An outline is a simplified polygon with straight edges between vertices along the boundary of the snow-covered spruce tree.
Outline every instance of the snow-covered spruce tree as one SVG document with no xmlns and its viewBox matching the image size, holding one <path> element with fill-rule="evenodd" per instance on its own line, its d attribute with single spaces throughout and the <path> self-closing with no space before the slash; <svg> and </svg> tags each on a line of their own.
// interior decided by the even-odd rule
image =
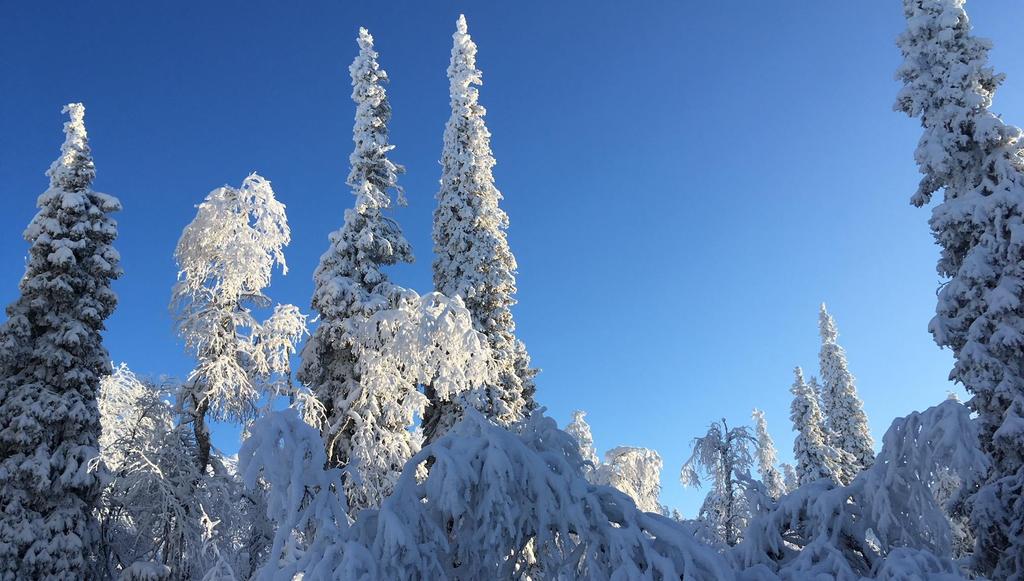
<svg viewBox="0 0 1024 581">
<path fill-rule="evenodd" d="M 834 318 L 827 312 L 825 304 L 821 304 L 819 314 L 819 327 L 821 339 L 819 357 L 822 379 L 821 395 L 826 428 L 832 445 L 851 454 L 856 462 L 854 469 L 858 471 L 870 466 L 874 459 L 873 443 L 862 401 L 858 395 L 853 377 L 848 368 L 845 351 L 837 342 L 838 333 Z"/>
<path fill-rule="evenodd" d="M 823 426 L 823 419 L 816 395 L 804 380 L 801 368 L 794 368 L 795 380 L 791 390 L 793 397 L 791 409 L 791 419 L 793 423 L 793 430 L 797 433 L 794 443 L 794 456 L 797 463 L 796 474 L 800 485 L 823 478 L 827 478 L 838 483 L 848 482 L 856 472 L 853 468 L 854 459 L 849 453 L 831 446 L 827 439 Z"/>
<path fill-rule="evenodd" d="M 905 58 L 896 75 L 904 84 L 894 108 L 920 120 L 924 131 L 914 157 L 923 176 L 911 200 L 915 206 L 926 206 L 937 192 L 943 191 L 943 199 L 933 210 L 929 225 L 942 252 L 936 270 L 948 281 L 939 289 L 936 315 L 928 326 L 938 344 L 952 349 L 956 362 L 950 376 L 974 395 L 969 404 L 981 423 L 981 444 L 993 467 L 973 497 L 972 524 L 976 538 L 974 564 L 979 573 L 999 579 L 1024 578 L 1024 454 L 1024 349 L 1024 284 L 1024 167 L 1020 128 L 1007 124 L 989 109 L 996 89 L 1004 78 L 987 64 L 990 42 L 973 36 L 963 0 L 904 0 L 904 12 L 909 27 L 896 41 Z"/>
<path fill-rule="evenodd" d="M 773 440 L 768 431 L 766 419 L 762 410 L 754 409 L 752 413 L 752 417 L 755 423 L 758 469 L 762 481 L 771 497 L 777 499 L 786 493 L 786 486 L 779 471 L 775 466 L 777 455 Z"/>
<path fill-rule="evenodd" d="M 628 495 L 636 504 L 637 508 L 643 511 L 663 514 L 667 511 L 660 502 L 661 485 L 660 480 L 663 461 L 659 454 L 654 450 L 639 447 L 619 446 L 606 452 L 604 461 L 597 469 L 593 477 L 593 483 L 611 486 Z"/>
<path fill-rule="evenodd" d="M 260 395 L 275 394 L 287 385 L 290 372 L 287 361 L 305 332 L 305 317 L 293 305 L 279 305 L 265 322 L 258 321 L 252 309 L 269 307 L 271 301 L 262 291 L 270 284 L 273 267 L 279 266 L 287 273 L 283 249 L 291 240 L 284 205 L 277 201 L 269 181 L 256 174 L 250 174 L 239 188 L 225 186 L 212 191 L 198 207 L 196 217 L 183 231 L 175 252 L 179 268 L 178 282 L 173 289 L 170 307 L 175 317 L 179 334 L 197 359 L 197 364 L 178 394 L 179 405 L 192 423 L 197 445 L 197 463 L 202 473 L 210 462 L 211 445 L 207 419 L 250 421 L 256 414 L 256 405 Z"/>
<path fill-rule="evenodd" d="M 367 319 L 375 313 L 392 306 L 404 290 L 390 282 L 381 267 L 414 260 L 412 250 L 397 223 L 382 212 L 392 206 L 392 191 L 402 200 L 403 193 L 397 181 L 404 168 L 388 159 L 388 153 L 395 147 L 388 142 L 388 123 L 392 114 L 384 86 L 388 79 L 387 72 L 379 66 L 372 37 L 366 29 L 360 27 L 357 39 L 359 51 L 349 68 L 353 90 L 351 96 L 356 105 L 353 135 L 354 148 L 349 157 L 350 171 L 346 181 L 354 197 L 353 207 L 345 209 L 343 226 L 329 236 L 329 248 L 322 256 L 315 273 L 312 307 L 318 314 L 319 325 L 304 348 L 298 376 L 325 405 L 326 419 L 322 430 L 331 465 L 338 467 L 348 465 L 352 439 L 357 423 L 369 409 L 354 409 L 360 404 L 381 410 L 376 397 L 367 399 L 362 387 L 351 324 L 356 318 Z M 414 447 L 406 425 L 378 426 L 405 441 L 404 447 L 410 451 Z"/>
<path fill-rule="evenodd" d="M 594 472 L 600 464 L 594 444 L 593 437 L 590 426 L 585 419 L 586 412 L 582 410 L 575 410 L 572 416 L 572 420 L 566 427 L 565 431 L 572 436 L 577 443 L 582 457 L 589 465 L 585 465 L 583 469 L 584 474 L 590 479 Z"/>
<path fill-rule="evenodd" d="M 730 428 L 724 419 L 719 422 L 712 423 L 705 435 L 694 439 L 692 456 L 683 464 L 680 476 L 683 486 L 699 487 L 702 481 L 701 472 L 712 486 L 701 508 L 699 518 L 707 523 L 721 541 L 731 546 L 737 543 L 750 515 L 745 493 L 750 479 L 749 475 L 754 463 L 749 446 L 756 443 L 756 439 L 745 426 Z"/>
<path fill-rule="evenodd" d="M 488 337 L 498 371 L 498 381 L 487 389 L 484 414 L 501 425 L 507 425 L 524 417 L 534 406 L 534 374 L 525 346 L 514 336 L 515 325 L 510 308 L 514 305 L 516 262 L 507 242 L 508 215 L 498 206 L 502 196 L 495 186 L 492 171 L 495 161 L 490 148 L 490 134 L 484 122 L 485 108 L 478 103 L 478 86 L 482 83 L 481 71 L 476 68 L 476 46 L 469 36 L 464 16 L 459 16 L 449 69 L 451 116 L 445 128 L 441 183 L 434 215 L 433 238 L 436 257 L 433 266 L 435 290 L 449 296 L 461 296 L 472 315 L 476 328 Z M 432 402 L 424 418 L 425 439 L 430 442 L 453 424 L 459 413 L 457 407 L 439 402 L 428 386 L 427 393 Z"/>
<path fill-rule="evenodd" d="M 122 208 L 117 198 L 91 190 L 95 172 L 84 123 L 84 106 L 73 102 L 62 109 L 71 118 L 64 126 L 65 138 L 60 155 L 47 172 L 51 186 L 36 200 L 39 210 L 23 234 L 31 245 L 18 299 L 7 308 L 8 319 L 0 329 L 0 565 L 0 579 L 82 579 L 96 576 L 94 555 L 99 535 L 94 513 L 101 489 L 96 468 L 100 422 L 96 399 L 101 377 L 112 369 L 101 336 L 105 320 L 114 311 L 117 300 L 110 283 L 121 274 L 118 252 L 112 247 L 118 228 L 110 214 Z"/>
</svg>

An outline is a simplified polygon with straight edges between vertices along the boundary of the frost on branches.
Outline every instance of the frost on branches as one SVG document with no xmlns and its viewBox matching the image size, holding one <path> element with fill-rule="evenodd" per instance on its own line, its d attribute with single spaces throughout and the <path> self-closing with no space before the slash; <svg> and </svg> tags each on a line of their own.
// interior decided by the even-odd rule
<svg viewBox="0 0 1024 581">
<path fill-rule="evenodd" d="M 8 319 L 0 329 L 0 565 L 0 579 L 77 579 L 91 577 L 98 530 L 94 514 L 101 482 L 95 468 L 101 424 L 96 399 L 101 377 L 110 372 L 110 363 L 101 339 L 105 319 L 113 312 L 117 301 L 110 282 L 121 275 L 118 252 L 112 247 L 118 228 L 110 214 L 122 208 L 117 198 L 91 190 L 95 171 L 84 123 L 84 106 L 73 102 L 62 109 L 71 118 L 64 126 L 65 138 L 59 158 L 49 168 L 50 187 L 36 200 L 39 210 L 23 234 L 30 247 L 19 298 L 7 308 Z"/>
<path fill-rule="evenodd" d="M 951 347 L 956 361 L 950 376 L 974 395 L 969 404 L 981 421 L 981 445 L 992 466 L 973 498 L 972 525 L 976 537 L 975 566 L 980 573 L 997 578 L 1024 577 L 1024 454 L 1024 352 L 1022 308 L 1024 269 L 1024 160 L 1021 153 L 1021 129 L 1005 123 L 989 109 L 996 89 L 1004 78 L 987 64 L 990 42 L 972 35 L 963 0 L 904 0 L 904 12 L 909 27 L 897 40 L 904 58 L 896 76 L 905 83 L 897 99 L 896 109 L 921 120 L 923 133 L 914 157 L 923 176 L 911 203 L 920 207 L 929 203 L 936 192 L 943 191 L 942 201 L 933 209 L 929 225 L 942 252 L 936 270 L 948 281 L 939 289 L 936 313 L 929 327 L 938 345 Z"/>
<path fill-rule="evenodd" d="M 481 390 L 494 378 L 486 339 L 473 328 L 471 316 L 458 297 L 450 299 L 437 292 L 421 296 L 407 290 L 396 307 L 378 311 L 366 320 L 358 318 L 349 321 L 352 353 L 357 363 L 354 368 L 360 379 L 342 401 L 347 428 L 331 446 L 345 448 L 347 462 L 342 465 L 346 495 L 353 515 L 360 509 L 378 506 L 392 491 L 403 469 L 420 447 L 419 435 L 411 430 L 416 418 L 423 415 L 427 401 L 416 385 L 432 385 L 439 400 L 479 408 L 482 404 Z"/>
<path fill-rule="evenodd" d="M 978 454 L 977 430 L 966 407 L 953 400 L 894 421 L 884 437 L 882 449 L 872 467 L 861 472 L 848 486 L 841 486 L 826 477 L 811 481 L 776 502 L 764 495 L 754 499 L 757 508 L 741 542 L 732 553 L 742 570 L 762 566 L 786 580 L 825 578 L 842 580 L 877 579 L 911 579 L 950 580 L 966 578 L 951 559 L 952 538 L 948 519 L 934 497 L 942 471 L 949 471 L 968 481 L 983 473 L 986 465 Z"/>
<path fill-rule="evenodd" d="M 485 108 L 478 103 L 478 86 L 482 83 L 481 71 L 476 68 L 476 46 L 468 34 L 465 18 L 461 15 L 457 23 L 449 69 L 451 116 L 446 125 L 441 163 L 443 168 L 434 217 L 433 239 L 436 258 L 433 264 L 435 290 L 449 296 L 460 296 L 472 314 L 477 329 L 486 335 L 492 349 L 498 372 L 498 381 L 487 388 L 485 415 L 503 425 L 508 425 L 524 417 L 534 406 L 534 374 L 525 346 L 514 336 L 515 325 L 510 308 L 514 305 L 516 262 L 507 242 L 508 215 L 498 206 L 502 196 L 495 186 L 492 171 L 495 161 L 490 148 L 490 134 L 484 122 Z M 458 414 L 457 407 L 439 402 L 428 387 L 431 404 L 424 419 L 425 436 L 428 442 L 443 433 L 444 426 L 451 425 Z"/>
<path fill-rule="evenodd" d="M 703 480 L 711 480 L 711 488 L 700 510 L 700 519 L 707 523 L 720 541 L 732 547 L 739 541 L 749 515 L 747 493 L 751 481 L 749 474 L 753 464 L 749 446 L 757 441 L 745 425 L 730 429 L 724 419 L 712 424 L 705 435 L 694 439 L 692 456 L 683 464 L 680 476 L 683 486 L 699 487 Z"/>
<path fill-rule="evenodd" d="M 848 482 L 856 472 L 854 465 L 855 460 L 850 454 L 830 445 L 823 427 L 823 420 L 816 393 L 804 380 L 802 371 L 798 366 L 794 371 L 795 379 L 791 391 L 793 398 L 791 409 L 791 419 L 793 423 L 793 430 L 797 433 L 794 443 L 794 457 L 796 461 L 796 475 L 800 485 L 824 478 L 839 483 Z"/>
<path fill-rule="evenodd" d="M 323 468 L 323 452 L 317 453 L 317 434 L 290 412 L 278 412 L 259 422 L 252 433 L 260 438 L 245 447 L 239 463 L 248 482 L 263 481 L 270 487 L 269 515 L 280 525 L 273 555 L 258 579 L 289 581 L 297 571 L 312 579 L 516 579 L 528 565 L 554 578 L 693 579 L 703 581 L 736 579 L 735 571 L 723 556 L 696 541 L 691 527 L 666 517 L 640 511 L 626 495 L 610 487 L 587 484 L 580 471 L 582 460 L 572 439 L 541 413 L 532 414 L 517 434 L 496 426 L 470 407 L 460 422 L 409 461 L 392 495 L 377 509 L 365 510 L 348 526 L 336 490 L 330 488 L 336 477 Z M 423 463 L 430 466 L 425 476 L 416 470 Z"/>
<path fill-rule="evenodd" d="M 751 415 L 755 422 L 756 444 L 756 449 L 759 473 L 768 493 L 773 499 L 777 499 L 786 493 L 786 485 L 781 474 L 775 466 L 777 455 L 773 440 L 768 431 L 766 419 L 762 410 L 754 409 Z"/>
<path fill-rule="evenodd" d="M 291 241 L 284 205 L 277 201 L 269 181 L 253 173 L 246 178 L 240 188 L 225 186 L 212 191 L 198 207 L 196 217 L 183 231 L 175 252 L 180 272 L 172 293 L 171 308 L 186 348 L 194 353 L 198 363 L 181 389 L 178 402 L 192 418 L 197 447 L 197 461 L 200 471 L 205 471 L 210 459 L 210 437 L 206 422 L 208 415 L 219 420 L 249 421 L 255 417 L 257 400 L 263 395 L 274 394 L 286 388 L 290 374 L 289 359 L 306 330 L 305 317 L 293 305 L 277 305 L 269 318 L 261 324 L 252 309 L 269 307 L 271 301 L 262 291 L 270 284 L 273 267 L 278 266 L 287 273 L 283 249 Z"/>
<path fill-rule="evenodd" d="M 850 467 L 850 477 L 858 471 L 872 465 L 874 458 L 873 444 L 862 402 L 858 395 L 853 377 L 848 368 L 845 351 L 837 342 L 838 333 L 834 318 L 826 311 L 826 306 L 821 304 L 819 314 L 819 325 L 821 340 L 821 346 L 819 357 L 823 384 L 821 390 L 821 396 L 828 435 L 830 442 L 834 447 L 850 454 L 856 463 Z"/>
<path fill-rule="evenodd" d="M 111 578 L 169 580 L 232 577 L 211 575 L 211 571 L 230 572 L 242 579 L 264 558 L 270 533 L 265 519 L 259 518 L 263 507 L 258 495 L 243 494 L 241 486 L 222 459 L 216 456 L 211 458 L 212 474 L 202 474 L 194 461 L 196 444 L 188 425 L 175 423 L 176 411 L 169 401 L 174 391 L 172 387 L 157 386 L 139 378 L 123 364 L 102 381 L 99 402 L 103 431 L 100 441 L 101 456 L 111 475 L 103 491 L 102 521 L 104 537 L 104 563 Z"/>
</svg>

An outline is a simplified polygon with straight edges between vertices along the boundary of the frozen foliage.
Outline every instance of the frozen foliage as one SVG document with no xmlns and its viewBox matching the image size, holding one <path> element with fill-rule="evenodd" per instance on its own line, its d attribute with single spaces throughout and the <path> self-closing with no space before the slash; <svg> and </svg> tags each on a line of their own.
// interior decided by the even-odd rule
<svg viewBox="0 0 1024 581">
<path fill-rule="evenodd" d="M 975 566 L 980 573 L 1003 579 L 1024 577 L 1024 384 L 1024 305 L 1024 260 L 1024 160 L 1021 153 L 1021 129 L 1007 124 L 989 109 L 996 89 L 1004 78 L 987 65 L 990 42 L 973 36 L 963 0 L 904 0 L 907 29 L 897 40 L 904 59 L 896 75 L 905 84 L 897 99 L 896 109 L 921 120 L 923 133 L 914 157 L 923 176 L 911 202 L 919 207 L 928 204 L 936 192 L 943 191 L 942 201 L 933 208 L 929 225 L 942 252 L 936 270 L 948 281 L 939 289 L 936 313 L 929 327 L 938 345 L 951 347 L 956 361 L 950 376 L 974 395 L 969 404 L 981 421 L 981 445 L 992 466 L 973 499 L 972 524 L 976 537 Z"/>
<path fill-rule="evenodd" d="M 652 449 L 624 446 L 620 446 L 606 452 L 604 461 L 597 469 L 593 479 L 594 483 L 611 486 L 627 494 L 636 504 L 639 509 L 648 512 L 662 513 L 663 509 L 660 503 L 660 479 L 663 463 L 659 454 Z"/>
<path fill-rule="evenodd" d="M 578 445 L 581 456 L 587 464 L 583 468 L 583 473 L 590 476 L 600 464 L 594 444 L 593 438 L 590 427 L 585 418 L 586 412 L 582 410 L 575 410 L 572 416 L 572 420 L 566 427 L 565 431 L 574 438 Z"/>
<path fill-rule="evenodd" d="M 7 309 L 8 319 L 0 329 L 0 579 L 80 579 L 94 576 L 92 556 L 99 538 L 94 513 L 100 489 L 100 478 L 95 468 L 101 424 L 96 399 L 101 377 L 110 372 L 110 363 L 100 335 L 118 300 L 109 285 L 121 274 L 118 252 L 112 247 L 118 229 L 110 214 L 122 208 L 117 198 L 90 189 L 95 173 L 84 122 L 84 106 L 75 102 L 62 109 L 71 118 L 64 125 L 65 138 L 60 155 L 47 172 L 51 186 L 37 198 L 38 212 L 23 234 L 30 247 L 19 296 Z"/>
<path fill-rule="evenodd" d="M 197 579 L 213 568 L 242 575 L 262 559 L 269 531 L 260 528 L 261 522 L 252 518 L 263 505 L 257 496 L 245 495 L 229 469 L 215 456 L 210 460 L 215 469 L 213 474 L 201 474 L 195 462 L 195 443 L 188 426 L 175 423 L 175 411 L 169 402 L 174 389 L 168 386 L 155 386 L 138 378 L 122 364 L 102 382 L 99 403 L 102 422 L 101 457 L 109 470 L 110 478 L 103 492 L 102 517 L 106 567 L 111 576 L 126 579 L 148 579 L 147 575 L 162 575 L 156 579 Z"/>
<path fill-rule="evenodd" d="M 239 469 L 241 477 L 248 489 L 258 491 L 267 488 L 266 515 L 276 526 L 266 564 L 257 572 L 256 580 L 278 579 L 290 581 L 298 575 L 306 579 L 328 579 L 322 568 L 327 555 L 339 545 L 343 546 L 349 523 L 344 497 L 340 490 L 340 472 L 336 469 L 325 469 L 327 458 L 320 434 L 300 419 L 295 409 L 268 413 L 254 424 L 239 453 Z"/>
<path fill-rule="evenodd" d="M 336 457 L 344 457 L 343 470 L 345 489 L 353 513 L 362 508 L 378 506 L 391 492 L 403 468 L 420 446 L 419 434 L 410 430 L 416 417 L 423 415 L 427 401 L 416 385 L 431 384 L 440 401 L 459 401 L 463 407 L 483 408 L 481 392 L 484 385 L 494 380 L 486 339 L 473 328 L 470 315 L 458 297 L 450 299 L 439 293 L 431 293 L 421 297 L 408 290 L 395 307 L 378 311 L 366 320 L 356 318 L 349 321 L 352 353 L 357 363 L 354 368 L 360 379 L 341 399 L 334 398 L 335 409 L 341 411 L 327 433 L 338 435 L 327 440 L 328 450 Z"/>
<path fill-rule="evenodd" d="M 305 579 L 519 579 L 525 570 L 527 546 L 533 565 L 551 578 L 731 580 L 737 577 L 727 561 L 715 551 L 699 544 L 688 526 L 668 518 L 638 510 L 626 495 L 612 488 L 587 483 L 579 469 L 582 462 L 573 439 L 540 413 L 534 413 L 517 434 L 496 426 L 472 409 L 443 436 L 422 450 L 407 464 L 393 495 L 377 510 L 365 510 L 351 527 L 346 526 L 341 502 L 333 485 L 337 473 L 324 470 L 315 431 L 300 422 L 293 413 L 274 414 L 258 423 L 240 461 L 244 475 L 251 484 L 260 473 L 271 489 L 271 515 L 279 525 L 277 546 L 285 547 L 262 569 L 260 579 L 291 580 L 296 572 L 303 571 Z M 427 475 L 417 475 L 417 465 L 429 464 Z"/>
<path fill-rule="evenodd" d="M 819 326 L 821 341 L 819 356 L 822 377 L 821 396 L 826 427 L 830 443 L 834 447 L 851 454 L 855 462 L 850 471 L 850 478 L 857 471 L 870 466 L 874 460 L 873 440 L 870 434 L 866 415 L 856 389 L 853 377 L 848 368 L 845 351 L 837 342 L 838 332 L 833 318 L 822 303 L 819 313 Z"/>
<path fill-rule="evenodd" d="M 777 499 L 786 492 L 786 485 L 781 474 L 775 466 L 777 459 L 777 455 L 773 440 L 768 431 L 766 419 L 762 410 L 754 409 L 752 413 L 752 418 L 755 422 L 758 468 L 761 480 L 772 499 Z"/>
<path fill-rule="evenodd" d="M 968 480 L 986 469 L 977 452 L 977 429 L 966 407 L 954 401 L 947 401 L 928 410 L 895 420 L 883 438 L 883 446 L 873 466 L 861 472 L 849 486 L 841 486 L 826 477 L 811 481 L 775 502 L 765 496 L 755 500 L 760 507 L 747 529 L 744 540 L 732 553 L 741 567 L 766 566 L 785 580 L 822 579 L 855 580 L 863 578 L 884 579 L 959 579 L 963 577 L 949 556 L 952 548 L 949 522 L 934 498 L 934 490 L 940 471 L 949 470 Z"/>
<path fill-rule="evenodd" d="M 507 242 L 508 217 L 499 205 L 502 195 L 495 186 L 492 171 L 495 161 L 490 148 L 490 134 L 484 122 L 485 108 L 478 103 L 478 87 L 482 82 L 482 74 L 476 67 L 476 46 L 468 34 L 465 17 L 459 16 L 449 68 L 451 116 L 445 127 L 441 183 L 434 215 L 433 239 L 436 258 L 433 264 L 435 290 L 449 296 L 460 296 L 472 314 L 476 328 L 487 336 L 497 366 L 498 380 L 486 390 L 486 415 L 503 425 L 509 425 L 525 416 L 534 406 L 534 374 L 525 346 L 514 336 L 515 325 L 510 308 L 514 305 L 516 262 Z M 452 424 L 458 412 L 454 405 L 444 405 L 428 387 L 431 404 L 424 419 L 425 437 L 429 442 L 442 433 L 445 426 Z"/>
<path fill-rule="evenodd" d="M 749 447 L 757 441 L 746 426 L 729 429 L 725 419 L 711 424 L 706 435 L 694 439 L 692 456 L 683 464 L 680 476 L 682 484 L 689 487 L 699 487 L 704 479 L 711 481 L 711 488 L 700 510 L 700 519 L 707 523 L 721 541 L 731 546 L 737 543 L 749 517 L 749 504 L 746 495 L 751 480 L 749 476 L 753 461 Z"/>
<path fill-rule="evenodd" d="M 791 409 L 791 419 L 793 423 L 793 429 L 797 434 L 794 441 L 794 457 L 796 461 L 796 475 L 800 485 L 824 478 L 839 483 L 847 482 L 855 472 L 853 456 L 830 445 L 823 427 L 823 419 L 816 394 L 804 380 L 802 370 L 798 367 L 794 369 L 795 380 L 791 390 L 793 397 Z"/>
<path fill-rule="evenodd" d="M 192 417 L 200 469 L 204 470 L 210 459 L 210 442 L 206 420 L 208 415 L 221 420 L 249 421 L 256 415 L 257 400 L 263 395 L 276 393 L 290 374 L 289 358 L 305 331 L 305 318 L 294 305 L 278 305 L 265 324 L 256 319 L 253 309 L 268 307 L 271 301 L 262 291 L 270 284 L 273 267 L 279 266 L 287 273 L 283 250 L 290 240 L 284 205 L 277 201 L 269 181 L 253 173 L 246 178 L 240 188 L 225 186 L 212 191 L 198 207 L 196 217 L 183 231 L 175 252 L 180 271 L 178 283 L 173 288 L 171 307 L 186 348 L 194 353 L 197 363 L 179 397 L 180 403 Z"/>
</svg>

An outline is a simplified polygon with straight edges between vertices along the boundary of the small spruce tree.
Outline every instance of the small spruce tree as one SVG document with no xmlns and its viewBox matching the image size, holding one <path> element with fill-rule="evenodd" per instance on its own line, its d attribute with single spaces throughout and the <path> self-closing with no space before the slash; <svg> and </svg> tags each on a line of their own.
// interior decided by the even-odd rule
<svg viewBox="0 0 1024 581">
<path fill-rule="evenodd" d="M 822 410 L 826 420 L 825 426 L 832 445 L 851 454 L 856 462 L 854 467 L 858 471 L 871 466 L 874 459 L 873 443 L 862 401 L 858 395 L 853 376 L 849 371 L 845 351 L 837 342 L 838 333 L 834 318 L 826 311 L 826 306 L 822 303 L 819 314 L 819 326 L 821 338 L 821 346 L 819 357 L 823 384 L 821 390 Z"/>
<path fill-rule="evenodd" d="M 777 499 L 786 493 L 786 487 L 780 472 L 775 466 L 777 455 L 773 440 L 769 434 L 763 410 L 754 409 L 752 414 L 755 424 L 757 448 L 758 469 L 763 483 L 773 499 Z"/>
<path fill-rule="evenodd" d="M 844 483 L 849 480 L 848 475 L 852 472 L 853 457 L 847 453 L 832 447 L 828 442 L 823 426 L 823 418 L 814 392 L 804 380 L 801 368 L 797 367 L 794 370 L 795 379 L 791 391 L 794 397 L 791 408 L 791 418 L 794 430 L 797 434 L 794 443 L 794 456 L 796 460 L 796 475 L 800 485 L 827 477 L 837 483 Z"/>
</svg>

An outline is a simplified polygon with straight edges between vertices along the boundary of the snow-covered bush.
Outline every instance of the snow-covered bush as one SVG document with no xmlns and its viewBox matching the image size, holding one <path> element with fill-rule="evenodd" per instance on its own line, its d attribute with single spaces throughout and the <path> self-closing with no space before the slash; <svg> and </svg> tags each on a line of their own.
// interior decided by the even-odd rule
<svg viewBox="0 0 1024 581">
<path fill-rule="evenodd" d="M 956 401 L 947 401 L 939 405 L 894 421 L 884 437 L 882 449 L 872 467 L 863 471 L 846 487 L 824 478 L 811 481 L 775 502 L 765 495 L 754 500 L 760 507 L 749 524 L 742 542 L 731 551 L 742 569 L 761 564 L 777 572 L 782 579 L 824 578 L 846 580 L 869 578 L 923 579 L 962 578 L 951 557 L 950 523 L 933 495 L 940 471 L 949 470 L 969 481 L 985 471 L 985 464 L 978 452 L 977 429 L 968 409 Z"/>
<path fill-rule="evenodd" d="M 297 531 L 315 531 L 302 542 L 302 549 L 289 552 L 284 560 L 271 560 L 260 579 L 290 580 L 295 572 L 303 570 L 305 579 L 512 579 L 526 571 L 528 549 L 531 564 L 551 578 L 728 580 L 736 577 L 726 558 L 698 542 L 690 526 L 660 515 L 643 512 L 626 495 L 612 488 L 588 484 L 579 470 L 582 462 L 573 439 L 540 413 L 536 413 L 515 433 L 495 425 L 471 408 L 441 439 L 427 446 L 406 465 L 393 495 L 384 501 L 379 510 L 363 510 L 350 528 L 343 526 L 344 513 L 331 485 L 337 473 L 322 470 L 314 431 L 289 412 L 259 421 L 254 429 L 259 445 L 247 445 L 241 461 L 248 483 L 252 475 L 273 465 L 279 476 L 265 476 L 271 491 L 282 546 Z M 425 476 L 417 473 L 417 466 L 430 465 Z"/>
</svg>

